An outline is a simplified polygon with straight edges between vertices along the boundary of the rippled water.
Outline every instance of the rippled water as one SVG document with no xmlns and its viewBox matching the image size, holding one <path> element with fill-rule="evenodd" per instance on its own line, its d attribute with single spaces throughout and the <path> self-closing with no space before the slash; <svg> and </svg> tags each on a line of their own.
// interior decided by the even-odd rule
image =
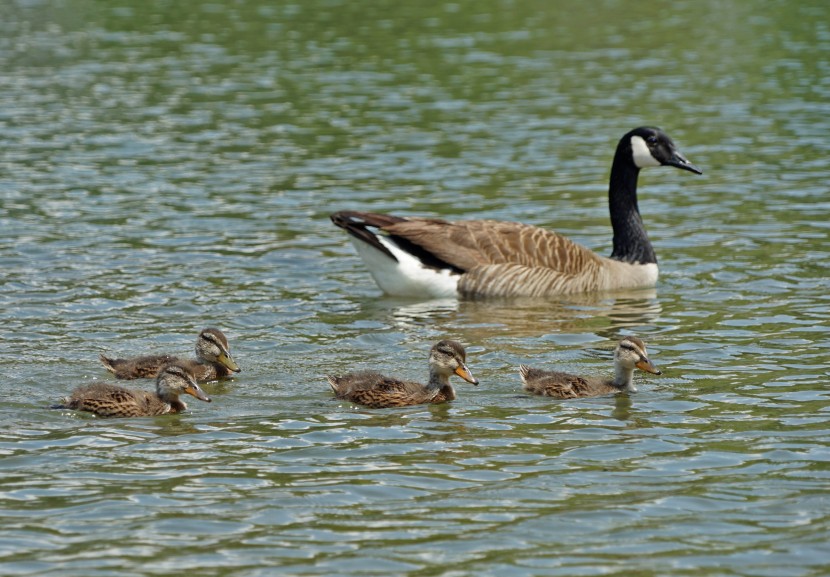
<svg viewBox="0 0 830 577">
<path fill-rule="evenodd" d="M 0 574 L 5 575 L 599 575 L 825 576 L 830 562 L 830 350 L 828 300 L 830 133 L 830 9 L 822 2 L 596 2 L 351 3 L 315 0 L 299 4 L 66 2 L 15 2 L 0 8 L 0 348 L 6 372 L 0 390 Z M 614 144 L 625 131 L 639 124 L 662 125 L 705 176 L 662 169 L 642 173 L 640 206 L 662 265 L 656 290 L 560 301 L 408 301 L 383 297 L 328 214 L 343 207 L 460 218 L 485 217 L 525 221 L 558 230 L 605 254 L 611 252 L 605 184 Z M 207 385 L 213 404 L 192 402 L 184 415 L 107 421 L 45 408 L 79 384 L 107 377 L 96 361 L 98 353 L 189 352 L 200 327 L 223 327 L 243 371 L 235 380 Z M 429 345 L 443 336 L 462 340 L 480 387 L 459 384 L 456 403 L 371 412 L 332 400 L 322 374 L 376 366 L 411 377 L 423 376 Z M 515 367 L 522 362 L 588 373 L 609 371 L 612 342 L 622 334 L 641 335 L 664 376 L 638 376 L 638 394 L 561 402 L 522 394 Z"/>
</svg>

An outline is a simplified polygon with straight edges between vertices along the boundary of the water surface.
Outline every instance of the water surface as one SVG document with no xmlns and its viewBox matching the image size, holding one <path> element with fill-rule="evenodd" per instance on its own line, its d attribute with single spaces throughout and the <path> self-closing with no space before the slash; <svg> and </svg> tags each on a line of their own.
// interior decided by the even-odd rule
<svg viewBox="0 0 830 577">
<path fill-rule="evenodd" d="M 0 348 L 6 371 L 0 390 L 0 572 L 4 575 L 499 575 L 615 575 L 818 576 L 830 565 L 830 444 L 827 181 L 830 174 L 830 15 L 824 3 L 558 2 L 352 3 L 316 0 L 297 4 L 18 2 L 0 8 Z M 606 193 L 612 151 L 620 135 L 640 124 L 662 125 L 705 176 L 664 169 L 641 174 L 640 207 L 660 260 L 661 280 L 655 290 L 545 302 L 400 300 L 382 296 L 329 213 L 348 208 L 448 217 L 517 220 L 555 229 L 604 254 L 611 253 Z M 193 401 L 185 414 L 148 419 L 102 420 L 45 408 L 79 384 L 106 377 L 98 353 L 190 352 L 200 328 L 221 326 L 243 371 L 235 380 L 206 385 L 214 403 Z M 445 336 L 464 342 L 479 388 L 460 383 L 456 403 L 371 412 L 332 400 L 322 374 L 377 366 L 410 378 L 424 376 L 429 345 Z M 612 343 L 624 333 L 644 337 L 663 377 L 639 376 L 637 395 L 558 402 L 522 394 L 516 368 L 521 362 L 593 374 L 609 371 Z"/>
</svg>

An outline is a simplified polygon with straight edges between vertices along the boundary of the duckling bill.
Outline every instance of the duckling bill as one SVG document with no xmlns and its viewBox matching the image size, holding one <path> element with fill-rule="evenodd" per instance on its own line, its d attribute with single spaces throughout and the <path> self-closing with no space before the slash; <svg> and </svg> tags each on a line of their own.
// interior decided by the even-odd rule
<svg viewBox="0 0 830 577">
<path fill-rule="evenodd" d="M 52 408 L 86 411 L 101 417 L 131 417 L 154 416 L 183 411 L 188 407 L 178 396 L 186 394 L 206 402 L 212 401 L 198 385 L 192 374 L 184 366 L 170 365 L 161 370 L 157 377 L 155 393 L 131 389 L 107 383 L 94 383 L 76 388 L 63 403 Z"/>
<path fill-rule="evenodd" d="M 227 338 L 221 330 L 214 328 L 206 328 L 199 333 L 195 349 L 197 359 L 181 359 L 175 356 L 167 355 L 155 355 L 126 358 L 111 358 L 100 354 L 100 359 L 105 368 L 120 379 L 155 378 L 164 366 L 175 363 L 185 367 L 193 374 L 197 381 L 206 382 L 226 377 L 241 370 L 231 355 Z"/>
<path fill-rule="evenodd" d="M 478 381 L 466 365 L 466 353 L 462 345 L 455 341 L 443 340 L 432 347 L 429 358 L 429 380 L 427 385 L 386 376 L 376 371 L 364 371 L 352 373 L 342 376 L 326 376 L 329 383 L 336 397 L 372 408 L 383 408 L 452 401 L 456 399 L 455 391 L 449 380 L 451 375 L 455 375 L 474 385 L 478 385 Z"/>
<path fill-rule="evenodd" d="M 633 383 L 633 373 L 635 368 L 657 375 L 663 374 L 648 357 L 645 343 L 637 337 L 630 336 L 620 340 L 614 352 L 615 374 L 613 378 L 591 377 L 584 377 L 557 371 L 547 371 L 530 367 L 526 365 L 520 365 L 520 373 L 524 390 L 533 394 L 561 398 L 589 397 L 624 392 L 633 392 L 637 390 Z"/>
</svg>

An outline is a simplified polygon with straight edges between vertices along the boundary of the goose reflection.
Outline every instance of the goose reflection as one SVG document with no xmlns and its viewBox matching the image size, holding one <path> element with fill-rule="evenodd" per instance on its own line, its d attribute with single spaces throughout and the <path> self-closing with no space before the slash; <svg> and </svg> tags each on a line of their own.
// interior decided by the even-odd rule
<svg viewBox="0 0 830 577">
<path fill-rule="evenodd" d="M 367 313 L 383 315 L 393 325 L 404 331 L 426 327 L 440 327 L 444 330 L 451 329 L 460 339 L 470 343 L 479 343 L 492 337 L 508 337 L 512 339 L 533 338 L 552 333 L 581 333 L 588 332 L 609 339 L 616 339 L 621 329 L 638 329 L 658 322 L 663 309 L 654 289 L 597 295 L 593 294 L 554 301 L 534 299 L 499 299 L 471 300 L 441 299 L 414 302 L 395 299 L 383 299 L 367 304 Z"/>
</svg>

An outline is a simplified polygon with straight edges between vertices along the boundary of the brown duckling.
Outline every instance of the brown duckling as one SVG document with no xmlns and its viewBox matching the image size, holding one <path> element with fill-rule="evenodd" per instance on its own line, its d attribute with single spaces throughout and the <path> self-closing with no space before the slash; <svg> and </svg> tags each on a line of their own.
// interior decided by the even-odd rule
<svg viewBox="0 0 830 577">
<path fill-rule="evenodd" d="M 168 355 L 160 355 L 144 356 L 122 359 L 109 358 L 101 353 L 100 359 L 105 368 L 112 373 L 119 379 L 154 378 L 165 365 L 176 363 L 185 367 L 192 373 L 197 381 L 211 381 L 228 376 L 232 372 L 242 371 L 231 355 L 227 338 L 218 328 L 206 328 L 200 332 L 195 347 L 197 359 L 181 359 L 177 357 Z"/>
<path fill-rule="evenodd" d="M 397 407 L 429 403 L 441 403 L 454 400 L 457 396 L 449 380 L 450 376 L 454 374 L 474 385 L 479 384 L 465 364 L 466 354 L 462 345 L 457 342 L 449 340 L 442 340 L 432 347 L 429 358 L 429 381 L 427 385 L 386 376 L 374 371 L 364 371 L 348 374 L 341 377 L 331 376 L 326 377 L 337 398 L 346 400 L 373 408 Z"/>
<path fill-rule="evenodd" d="M 102 417 L 131 417 L 152 416 L 184 411 L 188 406 L 178 397 L 182 394 L 188 394 L 202 401 L 211 402 L 211 400 L 197 384 L 192 374 L 183 366 L 173 364 L 165 367 L 158 373 L 155 393 L 130 389 L 112 384 L 101 382 L 79 387 L 68 397 L 64 399 L 63 403 L 52 408 L 70 409 L 90 412 Z"/>
<path fill-rule="evenodd" d="M 589 397 L 622 392 L 633 392 L 637 390 L 633 384 L 633 373 L 635 368 L 657 375 L 662 374 L 648 358 L 645 343 L 634 335 L 621 339 L 614 352 L 615 377 L 611 378 L 593 377 L 582 377 L 562 372 L 541 370 L 520 364 L 520 373 L 525 391 L 533 394 L 561 398 Z"/>
</svg>

